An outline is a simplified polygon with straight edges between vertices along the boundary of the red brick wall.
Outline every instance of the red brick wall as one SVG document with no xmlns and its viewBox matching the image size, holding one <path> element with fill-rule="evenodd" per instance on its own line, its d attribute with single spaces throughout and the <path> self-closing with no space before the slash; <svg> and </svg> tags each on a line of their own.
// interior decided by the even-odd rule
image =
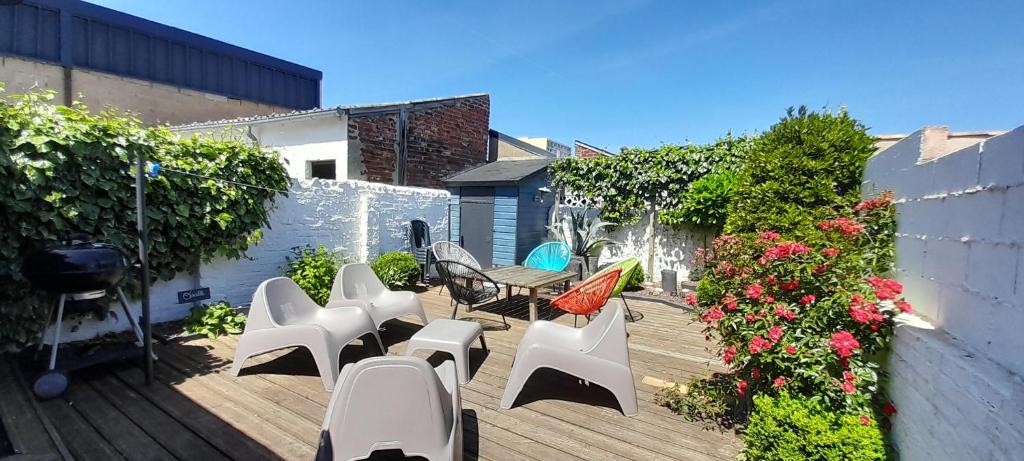
<svg viewBox="0 0 1024 461">
<path fill-rule="evenodd" d="M 350 177 L 359 177 L 368 181 L 395 184 L 397 180 L 396 162 L 398 157 L 398 135 L 397 130 L 399 117 L 398 113 L 366 116 L 350 116 L 348 125 L 349 155 L 360 155 L 360 171 L 350 172 Z"/>
<path fill-rule="evenodd" d="M 411 186 L 443 188 L 442 178 L 470 167 L 486 162 L 489 121 L 489 95 L 416 104 L 408 107 L 408 124 L 406 146 L 405 184 Z M 349 119 L 349 156 L 358 155 L 361 160 L 360 171 L 353 171 L 352 176 L 362 177 L 369 181 L 397 184 L 399 180 L 398 167 L 399 138 L 398 131 L 400 114 L 396 111 L 384 114 L 368 115 L 351 115 Z"/>
<path fill-rule="evenodd" d="M 582 158 L 595 158 L 604 156 L 605 154 L 588 146 L 577 141 L 575 144 L 575 156 Z"/>
</svg>

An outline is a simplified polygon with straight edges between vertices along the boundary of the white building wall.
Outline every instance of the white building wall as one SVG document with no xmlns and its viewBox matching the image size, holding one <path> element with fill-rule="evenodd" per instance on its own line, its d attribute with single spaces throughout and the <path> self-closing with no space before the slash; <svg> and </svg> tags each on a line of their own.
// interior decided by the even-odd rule
<svg viewBox="0 0 1024 461">
<path fill-rule="evenodd" d="M 259 283 L 269 278 L 280 276 L 293 247 L 308 245 L 315 247 L 321 245 L 339 253 L 351 262 L 369 262 L 384 252 L 408 249 L 408 223 L 414 219 L 424 219 L 430 226 L 433 241 L 443 239 L 447 234 L 448 222 L 447 205 L 450 194 L 442 190 L 395 186 L 359 181 L 335 181 L 314 180 L 297 182 L 286 198 L 279 198 L 262 240 L 247 250 L 248 258 L 239 260 L 218 259 L 201 267 L 198 276 L 183 274 L 168 282 L 161 281 L 154 284 L 151 291 L 151 307 L 154 322 L 176 320 L 188 315 L 191 304 L 177 304 L 177 291 L 208 286 L 211 290 L 211 302 L 224 299 L 234 305 L 247 304 Z M 128 330 L 129 325 L 117 305 L 111 305 L 118 313 L 101 322 L 88 315 L 66 321 L 62 333 L 62 341 L 86 340 L 107 332 Z M 138 316 L 138 302 L 132 304 L 132 309 Z"/>
<path fill-rule="evenodd" d="M 902 460 L 970 459 L 1019 459 L 1024 438 L 1024 254 L 1024 126 L 1010 132 L 966 147 L 952 142 L 945 128 L 925 128 L 870 158 L 865 174 L 864 195 L 868 197 L 887 189 L 894 191 L 899 223 L 897 235 L 897 278 L 904 284 L 906 296 L 920 316 L 898 326 L 888 365 L 890 377 L 887 389 L 899 412 L 894 418 L 893 439 Z"/>
<path fill-rule="evenodd" d="M 608 237 L 619 244 L 605 247 L 599 256 L 599 266 L 633 257 L 637 258 L 646 275 L 648 280 L 660 281 L 661 271 L 667 269 L 676 271 L 678 281 L 687 280 L 694 266 L 693 259 L 696 249 L 709 247 L 716 235 L 711 230 L 687 227 L 675 228 L 655 223 L 654 229 L 653 249 L 649 243 L 652 230 L 650 226 L 651 215 L 647 214 L 637 224 L 613 228 Z M 570 210 L 579 211 L 579 208 L 561 207 L 561 213 L 567 216 Z M 649 258 L 653 250 L 653 261 Z"/>
<path fill-rule="evenodd" d="M 314 114 L 308 117 L 300 117 L 238 125 L 227 127 L 199 128 L 177 128 L 176 131 L 184 136 L 195 134 L 232 138 L 252 141 L 253 136 L 260 146 L 277 149 L 284 160 L 289 177 L 300 179 L 311 179 L 308 161 L 335 160 L 336 180 L 353 179 L 349 173 L 347 115 L 340 113 L 328 112 Z"/>
</svg>

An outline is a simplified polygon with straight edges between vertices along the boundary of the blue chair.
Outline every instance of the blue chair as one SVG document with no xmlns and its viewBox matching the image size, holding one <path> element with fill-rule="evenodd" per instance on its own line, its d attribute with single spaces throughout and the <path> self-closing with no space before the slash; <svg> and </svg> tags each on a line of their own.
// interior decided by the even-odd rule
<svg viewBox="0 0 1024 461">
<path fill-rule="evenodd" d="M 562 242 L 547 242 L 538 246 L 531 251 L 524 261 L 523 266 L 530 268 L 557 271 L 561 271 L 565 270 L 571 259 L 571 251 L 568 245 Z"/>
</svg>

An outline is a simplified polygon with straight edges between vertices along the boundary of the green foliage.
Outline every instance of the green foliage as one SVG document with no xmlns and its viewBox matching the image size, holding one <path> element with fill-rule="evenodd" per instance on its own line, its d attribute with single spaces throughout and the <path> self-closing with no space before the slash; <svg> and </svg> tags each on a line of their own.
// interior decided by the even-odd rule
<svg viewBox="0 0 1024 461">
<path fill-rule="evenodd" d="M 344 262 L 344 258 L 335 253 L 328 250 L 322 245 L 315 249 L 308 245 L 304 247 L 292 247 L 293 256 L 286 257 L 286 265 L 283 269 L 285 276 L 290 278 L 294 281 L 318 304 L 322 306 L 328 302 L 332 286 L 337 273 Z"/>
<path fill-rule="evenodd" d="M 416 261 L 413 255 L 407 253 L 395 251 L 383 254 L 375 261 L 371 265 L 372 269 L 380 280 L 387 286 L 392 289 L 406 288 L 414 285 L 421 274 L 421 270 L 420 266 Z"/>
<path fill-rule="evenodd" d="M 138 153 L 162 164 L 164 173 L 146 182 L 150 244 L 150 263 L 154 279 L 169 280 L 177 273 L 195 271 L 200 262 L 217 256 L 240 258 L 249 245 L 259 240 L 277 192 L 288 187 L 288 177 L 277 155 L 242 142 L 192 138 L 181 140 L 165 127 L 143 127 L 137 119 L 109 111 L 91 114 L 85 106 L 77 103 L 69 107 L 51 104 L 54 92 L 37 92 L 0 99 L 0 210 L 0 298 L 0 347 L 22 344 L 32 340 L 43 326 L 48 297 L 32 291 L 20 272 L 23 257 L 68 233 L 83 233 L 124 248 L 134 257 L 138 254 L 135 216 L 134 165 Z M 260 186 L 253 188 L 171 172 L 173 169 Z"/>
<path fill-rule="evenodd" d="M 675 226 L 684 225 L 721 228 L 725 223 L 728 207 L 734 193 L 736 181 L 736 175 L 732 172 L 722 172 L 707 175 L 691 183 L 684 194 L 679 207 L 673 210 L 667 210 L 660 213 L 660 222 Z"/>
<path fill-rule="evenodd" d="M 632 291 L 640 290 L 644 288 L 643 284 L 645 281 L 645 273 L 642 265 L 638 264 L 635 269 L 632 273 L 624 288 L 625 290 Z"/>
<path fill-rule="evenodd" d="M 557 160 L 548 168 L 555 186 L 568 188 L 573 193 L 599 204 L 604 219 L 618 225 L 635 224 L 652 206 L 663 212 L 663 223 L 672 225 L 685 223 L 679 215 L 680 209 L 686 198 L 689 185 L 700 178 L 712 173 L 736 171 L 753 143 L 753 137 L 744 136 L 734 137 L 730 134 L 711 144 L 682 146 L 667 144 L 656 149 L 636 148 L 628 149 L 616 156 L 590 159 L 568 158 Z M 708 218 L 690 218 L 704 222 Z"/>
<path fill-rule="evenodd" d="M 743 400 L 738 399 L 733 389 L 735 385 L 731 376 L 722 374 L 717 374 L 707 379 L 695 379 L 685 386 L 679 385 L 668 387 L 661 390 L 655 395 L 655 402 L 670 409 L 676 413 L 684 415 L 692 421 L 706 422 L 708 427 L 730 427 L 745 418 Z"/>
<path fill-rule="evenodd" d="M 861 417 L 829 411 L 813 400 L 797 397 L 782 392 L 778 397 L 761 396 L 754 398 L 755 410 L 751 416 L 744 441 L 745 445 L 743 456 L 749 461 L 850 460 L 863 461 L 887 459 L 885 438 L 876 421 L 865 415 Z"/>
<path fill-rule="evenodd" d="M 737 187 L 731 202 L 725 227 L 727 233 L 750 232 L 760 230 L 772 230 L 788 236 L 802 233 L 827 217 L 851 206 L 859 200 L 859 187 L 865 163 L 875 150 L 874 141 L 866 132 L 866 127 L 843 110 L 836 112 L 810 112 L 804 106 L 795 111 L 791 108 L 783 118 L 755 141 L 738 175 Z"/>
<path fill-rule="evenodd" d="M 555 226 L 548 226 L 550 231 L 561 241 L 570 246 L 573 255 L 582 257 L 598 255 L 605 246 L 617 244 L 609 238 L 600 235 L 604 229 L 612 225 L 612 223 L 605 221 L 598 216 L 591 214 L 589 208 L 578 211 L 569 211 L 568 216 L 562 216 Z"/>
<path fill-rule="evenodd" d="M 212 339 L 224 334 L 239 334 L 243 332 L 247 316 L 237 311 L 226 301 L 221 301 L 217 303 L 193 307 L 189 316 L 186 317 L 184 325 L 186 332 L 193 334 L 202 334 Z"/>
</svg>

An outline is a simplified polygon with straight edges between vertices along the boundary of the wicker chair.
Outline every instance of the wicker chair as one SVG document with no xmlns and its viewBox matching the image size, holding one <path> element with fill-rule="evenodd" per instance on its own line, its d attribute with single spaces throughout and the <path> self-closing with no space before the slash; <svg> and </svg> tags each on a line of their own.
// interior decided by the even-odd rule
<svg viewBox="0 0 1024 461">
<path fill-rule="evenodd" d="M 472 306 L 486 302 L 492 299 L 498 300 L 501 290 L 497 283 L 477 269 L 456 261 L 440 260 L 435 263 L 435 267 L 444 285 L 450 292 L 454 305 L 452 319 L 454 319 L 460 304 L 467 304 L 467 311 L 472 310 Z M 501 312 L 502 322 L 506 329 L 511 327 Z"/>
<path fill-rule="evenodd" d="M 472 254 L 467 251 L 460 246 L 453 242 L 447 241 L 440 241 L 435 243 L 430 247 L 436 261 L 444 260 L 457 262 L 478 270 L 482 270 L 482 267 Z M 443 292 L 445 285 L 442 283 L 439 294 Z"/>
</svg>

